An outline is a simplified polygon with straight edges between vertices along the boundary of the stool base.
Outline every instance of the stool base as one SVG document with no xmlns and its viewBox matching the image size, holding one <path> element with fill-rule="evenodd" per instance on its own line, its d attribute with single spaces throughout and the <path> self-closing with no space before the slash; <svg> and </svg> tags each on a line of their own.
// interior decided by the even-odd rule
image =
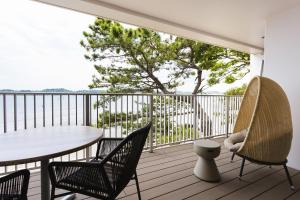
<svg viewBox="0 0 300 200">
<path fill-rule="evenodd" d="M 216 165 L 214 159 L 205 159 L 201 157 L 199 157 L 195 166 L 194 171 L 194 175 L 198 177 L 199 179 L 210 182 L 216 182 L 220 181 L 220 175 Z"/>
</svg>

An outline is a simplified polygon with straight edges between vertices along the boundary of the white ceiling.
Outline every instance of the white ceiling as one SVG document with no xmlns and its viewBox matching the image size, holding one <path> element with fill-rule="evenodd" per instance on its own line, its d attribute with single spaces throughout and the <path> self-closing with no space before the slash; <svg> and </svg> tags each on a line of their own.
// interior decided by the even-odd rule
<svg viewBox="0 0 300 200">
<path fill-rule="evenodd" d="M 135 25 L 151 28 L 155 30 L 169 33 L 214 44 L 235 49 L 252 53 L 263 53 L 263 38 L 265 30 L 265 23 L 268 18 L 290 8 L 300 4 L 300 0 L 71 0 L 36 0 L 38 1 L 59 6 L 94 15 L 108 18 Z"/>
</svg>

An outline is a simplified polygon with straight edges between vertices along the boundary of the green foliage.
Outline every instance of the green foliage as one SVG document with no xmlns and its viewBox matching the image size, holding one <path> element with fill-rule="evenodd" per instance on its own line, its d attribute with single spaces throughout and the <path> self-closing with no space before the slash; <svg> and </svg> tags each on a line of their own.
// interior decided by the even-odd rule
<svg viewBox="0 0 300 200">
<path fill-rule="evenodd" d="M 180 99 L 176 97 L 170 96 L 154 96 L 153 99 L 153 125 L 152 129 L 155 136 L 155 142 L 158 144 L 163 144 L 169 141 L 174 141 L 185 140 L 191 138 L 194 131 L 191 124 L 188 123 L 180 125 L 176 123 L 174 123 L 182 113 L 175 108 L 181 108 L 181 110 L 185 110 L 184 114 L 188 114 L 185 112 L 192 112 L 190 106 L 192 106 L 190 102 L 186 100 Z M 133 112 L 125 112 L 111 113 L 107 110 L 98 114 L 98 122 L 97 127 L 100 128 L 108 129 L 115 126 L 122 127 L 122 134 L 125 135 L 138 128 L 143 126 L 148 122 L 150 118 L 149 111 L 149 104 L 145 103 L 141 103 L 135 102 L 136 106 L 138 104 L 140 109 Z"/>
<path fill-rule="evenodd" d="M 162 133 L 158 132 L 155 133 L 156 137 L 156 141 L 155 141 L 158 145 L 163 144 L 175 142 L 192 140 L 194 139 L 194 135 L 195 131 L 191 124 L 183 124 L 170 130 L 170 132 L 165 134 L 160 134 Z M 195 133 L 198 134 L 200 133 Z M 168 128 L 167 130 L 169 130 Z"/>
<path fill-rule="evenodd" d="M 172 142 L 178 142 L 182 140 L 186 141 L 187 140 L 192 140 L 194 137 L 194 130 L 191 124 L 182 124 L 182 125 L 174 124 L 168 116 L 160 118 L 156 119 L 153 127 L 152 127 L 155 140 L 154 142 L 158 145 L 167 143 Z M 143 119 L 140 114 L 134 114 L 130 112 L 127 116 L 128 120 L 126 122 L 126 113 L 116 113 L 118 114 L 112 113 L 110 117 L 108 111 L 107 111 L 99 114 L 98 128 L 104 128 L 109 129 L 109 123 L 111 127 L 118 126 L 122 126 L 123 130 L 122 134 L 125 135 L 130 133 L 131 131 L 143 126 L 147 123 L 145 116 Z M 171 127 L 171 123 L 175 126 L 177 127 Z"/>
<path fill-rule="evenodd" d="M 230 89 L 225 92 L 225 95 L 243 95 L 245 93 L 247 86 L 247 84 L 243 84 L 241 87 L 237 87 L 233 88 Z"/>
<path fill-rule="evenodd" d="M 204 87 L 214 85 L 222 82 L 231 83 L 241 78 L 249 72 L 249 55 L 247 54 L 179 37 L 175 37 L 171 35 L 159 33 L 145 28 L 137 28 L 129 27 L 113 21 L 97 18 L 93 24 L 89 26 L 89 30 L 83 32 L 84 39 L 80 42 L 81 46 L 85 48 L 86 52 L 85 58 L 93 62 L 98 74 L 93 77 L 93 82 L 88 86 L 91 88 L 108 88 L 108 92 L 114 93 L 125 92 L 147 92 L 158 91 L 165 94 L 174 93 L 176 88 L 184 83 L 184 80 L 188 78 L 194 78 L 195 84 L 193 90 L 193 94 L 200 93 Z M 202 74 L 203 71 L 208 72 L 209 76 L 205 83 Z M 160 74 L 164 74 L 163 80 L 158 76 Z"/>
<path fill-rule="evenodd" d="M 121 125 L 121 119 L 125 119 L 126 117 L 126 113 L 112 113 L 111 115 L 109 111 L 105 111 L 105 112 L 100 113 L 98 119 L 98 127 L 101 128 L 108 128 L 110 123 L 113 127 L 116 123 L 116 125 Z M 130 116 L 133 113 L 129 113 Z"/>
</svg>

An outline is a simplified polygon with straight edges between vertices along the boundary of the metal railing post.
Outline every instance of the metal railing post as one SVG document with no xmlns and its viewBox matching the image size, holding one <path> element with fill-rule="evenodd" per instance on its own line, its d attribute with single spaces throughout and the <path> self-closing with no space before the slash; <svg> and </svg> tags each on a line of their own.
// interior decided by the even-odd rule
<svg viewBox="0 0 300 200">
<path fill-rule="evenodd" d="M 150 95 L 150 106 L 149 111 L 150 117 L 150 121 L 153 123 L 153 95 Z M 151 128 L 150 132 L 150 136 L 149 140 L 150 144 L 150 153 L 153 153 L 153 136 L 154 132 L 153 127 L 154 123 Z"/>
<path fill-rule="evenodd" d="M 194 133 L 194 140 L 198 139 L 197 138 L 196 135 L 198 127 L 197 118 L 197 109 L 198 111 L 197 106 L 197 96 L 195 93 L 193 96 L 193 100 L 194 104 L 193 106 L 194 112 L 194 116 L 192 117 L 194 117 L 193 121 Z"/>
<path fill-rule="evenodd" d="M 227 96 L 225 98 L 226 103 L 225 101 L 226 105 L 225 103 L 226 107 L 226 122 L 225 126 L 226 130 L 226 137 L 228 137 L 229 131 L 229 98 L 231 97 Z"/>
<path fill-rule="evenodd" d="M 4 133 L 8 132 L 7 131 L 7 117 L 6 102 L 6 96 L 7 95 L 3 94 L 3 123 Z"/>
<path fill-rule="evenodd" d="M 84 105 L 85 110 L 84 110 L 85 112 L 85 116 L 84 114 L 85 118 L 84 123 L 85 126 L 89 126 L 91 125 L 90 118 L 90 95 L 88 94 L 83 95 L 85 96 L 85 107 Z"/>
<path fill-rule="evenodd" d="M 90 101 L 90 96 L 89 94 L 85 94 L 85 107 L 84 105 L 85 111 L 85 118 L 84 123 L 85 121 L 84 125 L 86 126 L 90 126 L 91 125 L 90 108 L 91 108 Z M 87 147 L 86 150 L 86 160 L 88 163 L 92 150 L 92 148 L 91 147 Z"/>
<path fill-rule="evenodd" d="M 13 97 L 14 99 L 14 129 L 16 132 L 17 128 L 17 96 L 15 93 Z"/>
</svg>

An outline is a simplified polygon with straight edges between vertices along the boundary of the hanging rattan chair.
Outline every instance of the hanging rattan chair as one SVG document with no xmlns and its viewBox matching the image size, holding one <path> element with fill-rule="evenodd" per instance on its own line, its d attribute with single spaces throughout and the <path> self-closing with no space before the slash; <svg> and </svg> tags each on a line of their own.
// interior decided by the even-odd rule
<svg viewBox="0 0 300 200">
<path fill-rule="evenodd" d="M 291 145 L 293 129 L 292 128 L 292 122 L 290 106 L 286 95 L 282 88 L 274 81 L 268 78 L 262 77 L 254 77 L 250 82 L 244 95 L 233 132 L 238 134 L 240 132 L 246 132 L 244 141 L 240 145 L 240 146 L 233 155 L 237 155 L 243 158 L 240 174 L 240 178 L 242 176 L 245 159 L 260 164 L 275 165 L 283 165 L 292 189 L 294 188 L 286 164 Z"/>
</svg>

